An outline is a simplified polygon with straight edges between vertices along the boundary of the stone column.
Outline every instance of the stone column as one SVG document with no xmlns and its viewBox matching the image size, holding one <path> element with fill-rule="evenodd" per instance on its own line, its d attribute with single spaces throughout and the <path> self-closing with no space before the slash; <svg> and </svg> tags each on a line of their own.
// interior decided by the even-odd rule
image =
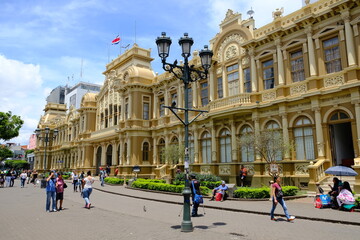
<svg viewBox="0 0 360 240">
<path fill-rule="evenodd" d="M 159 166 L 158 155 L 157 157 L 158 152 L 157 145 L 157 141 L 155 136 L 153 136 L 153 164 L 156 165 L 157 168 Z"/>
<path fill-rule="evenodd" d="M 284 66 L 282 53 L 281 48 L 281 40 L 282 39 L 279 38 L 275 39 L 275 42 L 277 54 L 278 72 L 278 81 L 279 85 L 283 85 L 285 81 Z"/>
<path fill-rule="evenodd" d="M 159 109 L 158 102 L 158 97 L 154 92 L 154 98 L 153 113 L 153 119 L 154 119 L 158 118 L 158 114 L 159 110 L 158 107 Z"/>
<path fill-rule="evenodd" d="M 288 128 L 288 121 L 286 112 L 286 108 L 285 111 L 280 114 L 282 118 L 282 124 L 283 136 L 283 140 L 285 144 L 290 143 Z M 285 151 L 284 156 L 286 160 L 290 159 L 290 153 L 289 151 Z"/>
<path fill-rule="evenodd" d="M 130 137 L 129 136 L 127 143 L 127 149 L 126 164 L 129 165 L 130 165 L 131 161 L 131 144 L 132 142 Z"/>
<path fill-rule="evenodd" d="M 93 145 L 93 161 L 91 165 L 92 167 L 96 167 L 97 166 L 96 161 L 97 163 L 97 146 L 95 145 Z M 95 172 L 97 170 L 96 168 Z"/>
<path fill-rule="evenodd" d="M 117 159 L 116 152 L 117 150 L 116 143 L 117 142 L 113 141 L 111 143 L 113 147 L 112 148 L 112 166 L 118 165 L 117 164 Z"/>
<path fill-rule="evenodd" d="M 216 134 L 215 125 L 213 121 L 210 127 L 211 129 L 211 144 L 212 150 L 211 148 L 212 154 L 212 161 L 213 163 L 217 162 L 217 151 Z"/>
<path fill-rule="evenodd" d="M 170 106 L 169 101 L 169 95 L 168 86 L 165 86 L 164 101 L 165 106 Z M 167 108 L 165 108 L 164 111 L 165 116 L 168 116 L 169 114 L 169 109 Z"/>
<path fill-rule="evenodd" d="M 129 119 L 133 119 L 134 115 L 133 117 L 133 107 L 134 107 L 132 103 L 132 96 L 129 92 L 128 99 L 128 117 Z M 138 103 L 137 104 L 141 105 L 139 104 L 143 104 L 140 102 Z"/>
<path fill-rule="evenodd" d="M 121 95 L 121 113 L 120 120 L 123 121 L 125 120 L 125 97 L 123 93 Z"/>
<path fill-rule="evenodd" d="M 106 149 L 107 151 L 106 146 L 105 144 L 101 144 L 102 149 L 101 154 L 101 166 L 105 166 L 106 164 Z"/>
<path fill-rule="evenodd" d="M 312 28 L 313 27 L 310 26 L 306 27 L 305 32 L 307 35 L 308 54 L 309 60 L 310 76 L 316 76 L 317 74 L 316 69 L 316 65 L 315 52 L 314 45 L 312 37 Z"/>
<path fill-rule="evenodd" d="M 199 163 L 199 147 L 198 140 L 199 138 L 198 129 L 196 125 L 194 128 L 194 139 L 193 137 L 194 141 L 194 163 Z"/>
<path fill-rule="evenodd" d="M 341 16 L 344 21 L 345 26 L 346 44 L 347 53 L 348 65 L 351 66 L 355 65 L 356 64 L 356 60 L 354 42 L 354 38 L 352 29 L 350 23 L 350 13 L 348 9 L 347 10 L 341 13 Z"/>
<path fill-rule="evenodd" d="M 254 122 L 254 131 L 255 137 L 260 135 L 260 126 L 258 112 L 253 112 L 252 117 L 252 118 Z M 260 162 L 262 160 L 260 155 L 256 153 L 256 158 L 255 160 Z"/>
<path fill-rule="evenodd" d="M 360 104 L 358 101 L 356 104 L 355 102 L 355 106 L 356 122 L 357 138 L 358 152 L 360 152 Z M 360 156 L 355 156 L 358 158 L 360 157 Z"/>
<path fill-rule="evenodd" d="M 250 62 L 251 80 L 251 84 L 252 92 L 257 92 L 258 90 L 257 72 L 257 69 L 255 59 L 255 52 L 254 48 L 250 48 L 249 51 L 250 58 Z"/>
<path fill-rule="evenodd" d="M 314 107 L 313 110 L 315 113 L 315 120 L 316 128 L 317 142 L 318 154 L 318 158 L 324 158 L 325 154 L 324 149 L 324 139 L 323 135 L 322 126 L 321 116 L 320 107 Z"/>
<path fill-rule="evenodd" d="M 231 141 L 232 157 L 232 162 L 237 162 L 238 158 L 237 153 L 237 146 L 236 131 L 235 120 L 230 120 L 231 130 Z"/>
<path fill-rule="evenodd" d="M 228 92 L 227 76 L 226 73 L 226 69 L 223 65 L 222 70 L 222 76 L 223 92 L 223 98 L 224 98 L 228 97 L 229 93 L 228 95 L 229 90 Z"/>
<path fill-rule="evenodd" d="M 209 83 L 208 81 L 210 95 L 209 98 L 210 101 L 214 101 L 215 99 L 215 85 L 218 83 L 214 80 L 216 80 L 216 76 L 214 70 L 212 69 L 210 69 L 209 76 Z"/>
</svg>

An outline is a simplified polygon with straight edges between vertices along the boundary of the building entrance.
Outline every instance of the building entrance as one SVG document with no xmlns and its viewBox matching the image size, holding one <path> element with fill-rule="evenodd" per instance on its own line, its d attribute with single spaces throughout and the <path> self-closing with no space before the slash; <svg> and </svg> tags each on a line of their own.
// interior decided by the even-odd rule
<svg viewBox="0 0 360 240">
<path fill-rule="evenodd" d="M 331 148 L 333 165 L 340 165 L 349 167 L 354 164 L 354 151 L 352 135 L 351 129 L 351 125 L 350 121 L 345 123 L 331 124 L 329 126 L 330 132 Z"/>
</svg>

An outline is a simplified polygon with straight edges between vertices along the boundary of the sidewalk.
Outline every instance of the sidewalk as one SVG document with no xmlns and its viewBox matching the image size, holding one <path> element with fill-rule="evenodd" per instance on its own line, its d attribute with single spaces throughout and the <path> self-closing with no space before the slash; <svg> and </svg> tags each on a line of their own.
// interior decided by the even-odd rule
<svg viewBox="0 0 360 240">
<path fill-rule="evenodd" d="M 307 197 L 293 200 L 285 200 L 290 214 L 296 216 L 297 219 L 302 219 L 316 221 L 330 222 L 360 226 L 360 212 L 347 212 L 330 209 L 318 209 L 313 206 L 313 197 Z M 159 201 L 171 204 L 182 205 L 183 203 L 183 199 L 182 195 L 144 191 L 142 190 L 129 188 L 124 186 L 110 185 L 105 184 L 102 188 L 97 180 L 94 185 L 94 189 L 100 191 L 123 196 L 159 202 Z M 204 200 L 205 208 L 209 208 L 227 211 L 239 212 L 264 215 L 270 219 L 269 215 L 272 204 L 270 201 L 247 201 L 229 200 L 222 202 L 210 201 L 206 198 Z M 275 212 L 275 216 L 285 217 L 281 206 L 279 205 Z"/>
</svg>

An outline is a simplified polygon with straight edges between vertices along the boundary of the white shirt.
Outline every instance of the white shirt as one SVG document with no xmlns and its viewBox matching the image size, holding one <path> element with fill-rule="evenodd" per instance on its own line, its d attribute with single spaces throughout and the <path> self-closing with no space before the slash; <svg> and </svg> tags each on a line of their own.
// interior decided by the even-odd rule
<svg viewBox="0 0 360 240">
<path fill-rule="evenodd" d="M 26 179 L 27 178 L 27 174 L 25 173 L 21 173 L 20 176 L 22 179 Z"/>
<path fill-rule="evenodd" d="M 85 180 L 84 181 L 85 183 L 84 188 L 92 188 L 92 184 L 94 181 L 95 180 L 91 177 L 87 177 L 83 179 Z"/>
</svg>

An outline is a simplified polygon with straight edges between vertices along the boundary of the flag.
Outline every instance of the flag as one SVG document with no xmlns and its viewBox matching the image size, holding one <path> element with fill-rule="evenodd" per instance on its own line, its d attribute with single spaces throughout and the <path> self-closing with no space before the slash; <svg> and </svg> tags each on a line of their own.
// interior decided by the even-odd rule
<svg viewBox="0 0 360 240">
<path fill-rule="evenodd" d="M 119 35 L 113 40 L 112 41 L 113 46 L 114 44 L 118 44 L 120 42 L 120 38 Z"/>
</svg>

